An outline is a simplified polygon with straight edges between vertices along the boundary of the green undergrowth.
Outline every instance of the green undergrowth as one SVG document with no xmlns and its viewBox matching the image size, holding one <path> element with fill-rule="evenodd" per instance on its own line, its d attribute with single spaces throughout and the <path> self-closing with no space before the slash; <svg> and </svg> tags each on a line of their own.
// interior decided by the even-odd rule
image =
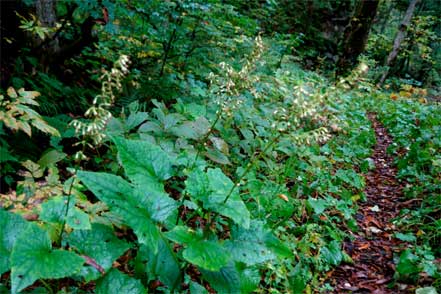
<svg viewBox="0 0 441 294">
<path fill-rule="evenodd" d="M 434 285 L 441 289 L 441 271 L 433 261 L 441 257 L 440 245 L 441 241 L 441 110 L 440 104 L 428 103 L 422 99 L 407 98 L 406 92 L 401 92 L 401 95 L 391 94 L 396 100 L 392 100 L 384 94 L 377 95 L 376 99 L 371 107 L 378 112 L 379 119 L 389 131 L 393 138 L 394 143 L 390 146 L 388 151 L 395 156 L 395 160 L 398 171 L 397 175 L 404 185 L 404 194 L 407 208 L 402 210 L 399 217 L 395 222 L 401 230 L 397 237 L 411 244 L 409 248 L 403 250 L 398 261 L 397 274 L 401 279 L 416 282 L 424 279 L 425 274 L 435 279 Z"/>
<path fill-rule="evenodd" d="M 348 232 L 358 230 L 353 217 L 359 201 L 364 199 L 363 189 L 365 184 L 362 174 L 373 167 L 369 158 L 375 137 L 360 101 L 344 83 L 335 86 L 319 75 L 302 70 L 288 59 L 278 69 L 272 50 L 258 37 L 252 52 L 240 62 L 240 67 L 221 62 L 217 71 L 209 75 L 209 82 L 201 99 L 182 98 L 170 106 L 156 100 L 151 111 L 141 109 L 139 103 L 133 103 L 119 115 L 113 116 L 99 105 L 87 112 L 103 112 L 83 121 L 76 136 L 83 147 L 74 167 L 63 170 L 63 162 L 70 159 L 55 139 L 52 149 L 35 162 L 28 160 L 23 166 L 25 179 L 19 183 L 15 193 L 2 195 L 1 225 L 0 272 L 4 278 L 0 287 L 12 289 L 12 293 L 31 293 L 41 291 L 52 293 L 77 292 L 118 293 L 206 293 L 209 288 L 221 293 L 291 293 L 329 291 L 332 287 L 324 282 L 324 274 L 343 261 L 351 262 L 350 257 L 341 250 L 343 240 L 349 237 Z M 100 116 L 112 116 L 103 129 Z M 101 144 L 98 155 L 86 150 Z M 69 172 L 75 174 L 64 181 L 62 176 Z"/>
<path fill-rule="evenodd" d="M 353 262 L 341 247 L 358 229 L 354 219 L 358 203 L 365 200 L 363 175 L 375 167 L 371 155 L 376 136 L 365 113 L 375 111 L 396 140 L 391 147 L 410 203 L 396 221 L 398 238 L 411 243 L 396 259 L 398 279 L 419 283 L 432 278 L 439 287 L 440 280 L 434 260 L 440 258 L 440 121 L 439 106 L 424 104 L 438 92 L 404 85 L 400 94 L 378 92 L 366 76 L 376 77 L 384 70 L 374 65 L 389 49 L 369 48 L 363 61 L 348 77 L 335 79 L 335 64 L 340 56 L 337 39 L 318 49 L 314 40 L 329 23 L 317 25 L 284 13 L 292 11 L 276 1 L 191 1 L 77 1 L 56 1 L 56 25 L 50 29 L 33 15 L 33 1 L 13 1 L 20 26 L 10 31 L 18 36 L 4 37 L 15 53 L 5 60 L 6 83 L 0 94 L 0 293 L 284 293 L 329 293 L 333 291 L 326 279 L 341 262 Z M 403 74 L 417 69 L 427 85 L 437 85 L 437 75 L 424 75 L 425 68 L 431 69 L 437 52 L 428 47 L 435 37 L 428 28 L 436 25 L 432 18 L 422 18 L 408 30 L 421 37 L 398 58 L 406 68 Z M 307 11 L 332 16 L 336 7 L 313 1 Z M 371 43 L 392 43 L 393 31 L 377 36 Z M 390 78 L 393 90 L 401 83 L 422 84 L 412 79 Z M 301 23 L 313 25 L 302 33 Z M 301 63 L 317 72 L 302 69 Z M 348 6 L 337 14 L 349 13 Z"/>
</svg>

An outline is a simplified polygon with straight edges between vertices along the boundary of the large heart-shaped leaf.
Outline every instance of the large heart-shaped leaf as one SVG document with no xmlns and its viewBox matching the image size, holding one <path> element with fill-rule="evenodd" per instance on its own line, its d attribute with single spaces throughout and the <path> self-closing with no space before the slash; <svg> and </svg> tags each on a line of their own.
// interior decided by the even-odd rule
<svg viewBox="0 0 441 294">
<path fill-rule="evenodd" d="M 274 259 L 278 256 L 285 257 L 291 256 L 292 254 L 286 246 L 277 239 L 269 229 L 264 228 L 264 223 L 260 221 L 252 221 L 249 230 L 239 226 L 235 227 L 231 230 L 231 240 L 225 241 L 225 246 L 232 255 L 235 260 L 242 262 L 248 265 L 253 265 L 265 262 L 266 261 Z"/>
<path fill-rule="evenodd" d="M 183 257 L 188 261 L 198 266 L 211 271 L 217 271 L 227 264 L 230 259 L 230 255 L 225 249 L 222 245 L 217 242 L 213 241 L 202 240 L 200 241 L 192 242 L 188 244 L 187 248 L 183 250 Z"/>
<path fill-rule="evenodd" d="M 200 200 L 204 202 L 207 201 L 208 196 L 211 191 L 210 189 L 209 182 L 207 174 L 203 171 L 199 169 L 194 169 L 188 176 L 186 181 L 185 182 L 186 186 L 186 190 L 190 195 L 193 199 L 195 199 Z"/>
<path fill-rule="evenodd" d="M 203 236 L 201 232 L 195 232 L 187 226 L 177 226 L 164 235 L 171 240 L 185 246 L 185 248 L 182 253 L 184 258 L 191 263 L 207 270 L 214 271 L 218 271 L 230 261 L 230 254 L 221 243 L 209 240 L 204 240 Z"/>
<path fill-rule="evenodd" d="M 232 190 L 234 183 L 218 168 L 214 169 L 208 169 L 207 173 L 209 181 L 209 185 L 212 192 L 205 204 L 205 208 L 213 210 L 225 216 L 229 217 L 238 224 L 246 228 L 249 228 L 250 222 L 250 214 L 245 204 L 240 197 L 237 189 Z"/>
<path fill-rule="evenodd" d="M 341 246 L 339 242 L 335 240 L 333 240 L 328 246 L 321 248 L 321 253 L 324 259 L 328 264 L 333 265 L 337 265 L 342 261 L 343 257 Z"/>
<path fill-rule="evenodd" d="M 222 215 L 229 217 L 235 222 L 248 229 L 250 221 L 250 214 L 245 204 L 240 197 L 237 189 L 233 190 L 234 184 L 219 168 L 215 169 L 210 169 L 205 173 L 204 171 L 197 169 L 193 170 L 189 175 L 186 181 L 186 190 L 190 195 L 194 199 L 202 201 L 205 208 L 217 212 Z"/>
<path fill-rule="evenodd" d="M 66 240 L 69 244 L 70 247 L 74 248 L 79 252 L 91 258 L 103 269 L 107 271 L 112 267 L 112 263 L 126 251 L 131 247 L 128 243 L 117 238 L 110 227 L 100 224 L 93 224 L 91 230 L 76 230 L 70 234 Z M 98 279 L 101 274 L 95 267 L 85 266 L 82 270 L 82 274 L 87 281 Z"/>
<path fill-rule="evenodd" d="M 203 278 L 209 282 L 211 287 L 215 289 L 219 293 L 240 294 L 244 294 L 252 292 L 256 289 L 260 281 L 260 275 L 257 270 L 249 269 L 240 269 L 232 263 L 231 263 L 217 271 L 211 271 L 200 269 L 202 274 Z"/>
<path fill-rule="evenodd" d="M 18 236 L 27 228 L 28 224 L 21 216 L 0 209 L 0 275 L 9 270 L 10 268 L 10 255 L 15 242 Z"/>
<path fill-rule="evenodd" d="M 139 242 L 147 245 L 156 253 L 158 246 L 158 241 L 160 237 L 160 232 L 157 226 L 153 223 L 149 209 L 143 204 L 148 202 L 138 189 L 136 189 L 121 177 L 109 174 L 79 171 L 77 174 L 79 179 L 102 201 L 106 203 L 112 210 L 123 218 L 124 222 L 132 228 L 137 236 Z"/>
<path fill-rule="evenodd" d="M 113 138 L 118 150 L 118 158 L 124 168 L 128 178 L 135 184 L 146 190 L 156 189 L 154 190 L 162 191 L 162 181 L 172 177 L 172 163 L 166 152 L 162 150 L 159 146 L 153 144 L 146 141 L 136 140 L 127 140 L 119 137 Z"/>
<path fill-rule="evenodd" d="M 74 229 L 90 229 L 91 227 L 88 215 L 75 206 L 75 200 L 67 201 L 67 197 L 57 196 L 52 198 L 46 202 L 42 204 L 42 210 L 40 214 L 40 219 L 47 222 L 52 222 L 62 224 L 65 220 L 67 225 Z M 67 202 L 70 205 L 66 217 Z"/>
<path fill-rule="evenodd" d="M 55 279 L 70 276 L 76 274 L 81 268 L 85 260 L 73 252 L 64 250 L 52 249 L 51 241 L 47 233 L 40 228 L 35 224 L 29 224 L 28 228 L 22 232 L 16 241 L 12 251 L 11 260 L 11 279 L 12 293 L 17 293 L 28 286 L 32 284 L 38 279 Z"/>
<path fill-rule="evenodd" d="M 210 128 L 210 124 L 206 118 L 204 117 L 200 117 L 195 121 L 187 121 L 180 125 L 172 128 L 170 130 L 173 134 L 179 137 L 183 137 L 184 138 L 197 140 L 201 138 L 208 133 L 208 132 Z"/>
<path fill-rule="evenodd" d="M 127 275 L 122 273 L 116 269 L 111 269 L 102 280 L 98 281 L 95 291 L 96 294 L 144 294 L 148 292 L 144 287 L 140 281 Z"/>
<path fill-rule="evenodd" d="M 158 251 L 155 255 L 147 246 L 141 246 L 141 247 L 138 253 L 138 257 L 145 266 L 147 274 L 151 277 L 158 279 L 172 291 L 179 288 L 182 281 L 182 274 L 178 260 L 169 243 L 163 238 L 161 238 L 158 244 Z"/>
</svg>

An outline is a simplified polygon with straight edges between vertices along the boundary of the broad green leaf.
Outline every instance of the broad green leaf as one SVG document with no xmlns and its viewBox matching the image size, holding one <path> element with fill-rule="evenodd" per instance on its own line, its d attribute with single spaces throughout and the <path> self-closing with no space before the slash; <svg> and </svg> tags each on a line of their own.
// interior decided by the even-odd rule
<svg viewBox="0 0 441 294">
<path fill-rule="evenodd" d="M 407 249 L 401 253 L 400 257 L 399 262 L 396 268 L 397 272 L 403 275 L 415 274 L 415 273 L 419 272 L 418 262 L 419 258 L 415 254 L 414 255 L 410 249 Z"/>
<path fill-rule="evenodd" d="M 198 238 L 193 230 L 188 227 L 184 226 L 175 226 L 171 231 L 164 233 L 165 237 L 179 244 L 187 244 L 192 242 L 196 239 Z"/>
<path fill-rule="evenodd" d="M 356 173 L 354 170 L 346 170 L 340 169 L 335 173 L 336 177 L 340 179 L 344 182 L 358 189 L 362 189 L 365 185 L 364 178 Z"/>
<path fill-rule="evenodd" d="M 226 155 L 229 155 L 229 149 L 228 145 L 223 139 L 216 137 L 210 137 L 210 141 L 212 142 L 214 147 L 221 152 Z"/>
<path fill-rule="evenodd" d="M 122 124 L 121 119 L 113 117 L 109 119 L 106 125 L 106 131 L 110 136 L 114 136 L 123 135 L 125 131 L 123 123 Z"/>
<path fill-rule="evenodd" d="M 168 196 L 165 192 L 153 191 L 141 191 L 140 188 L 137 188 L 137 193 L 142 196 L 139 201 L 148 211 L 152 219 L 155 221 L 163 223 L 173 226 L 176 224 L 177 211 L 178 205 L 176 201 Z"/>
<path fill-rule="evenodd" d="M 280 240 L 273 234 L 268 234 L 266 237 L 266 243 L 267 247 L 271 249 L 276 255 L 282 258 L 292 258 L 293 256 L 292 250 L 284 243 Z"/>
<path fill-rule="evenodd" d="M 367 158 L 363 160 L 360 165 L 360 168 L 363 173 L 366 173 L 371 170 L 375 169 L 375 163 L 373 159 L 371 158 Z"/>
<path fill-rule="evenodd" d="M 313 209 L 315 214 L 319 214 L 323 213 L 328 206 L 329 205 L 327 201 L 319 198 L 317 199 L 310 197 L 309 197 L 307 201 L 307 204 Z"/>
<path fill-rule="evenodd" d="M 28 228 L 18 237 L 13 248 L 11 258 L 11 281 L 12 293 L 17 293 L 33 283 L 38 279 L 58 279 L 76 274 L 81 268 L 85 260 L 73 252 L 64 250 L 52 249 L 51 241 L 47 233 L 41 229 L 35 224 L 30 224 Z"/>
<path fill-rule="evenodd" d="M 292 255 L 289 249 L 281 243 L 281 241 L 276 238 L 270 230 L 264 228 L 264 223 L 260 221 L 252 221 L 249 230 L 239 226 L 235 227 L 231 230 L 231 239 L 225 242 L 225 246 L 232 255 L 233 259 L 244 263 L 248 265 L 255 265 L 270 260 L 275 259 L 278 255 L 282 257 L 288 257 Z"/>
<path fill-rule="evenodd" d="M 0 163 L 6 162 L 9 161 L 19 162 L 19 160 L 14 156 L 11 153 L 5 146 L 0 146 Z"/>
<path fill-rule="evenodd" d="M 89 215 L 81 210 L 77 207 L 71 207 L 69 210 L 66 222 L 67 225 L 74 229 L 85 229 L 87 230 L 91 228 L 90 220 L 89 219 Z"/>
<path fill-rule="evenodd" d="M 139 252 L 142 256 L 141 257 L 143 260 L 143 264 L 145 264 L 147 274 L 151 277 L 157 278 L 165 285 L 170 289 L 179 289 L 180 285 L 182 281 L 182 274 L 178 260 L 170 245 L 166 239 L 161 238 L 158 243 L 158 251 L 159 252 L 155 253 L 146 246 L 142 246 Z"/>
<path fill-rule="evenodd" d="M 327 246 L 321 248 L 321 254 L 327 263 L 331 265 L 339 265 L 343 258 L 342 250 L 341 249 L 341 245 L 338 241 L 334 240 Z"/>
<path fill-rule="evenodd" d="M 178 112 L 185 114 L 189 114 L 192 117 L 196 119 L 197 118 L 203 117 L 207 112 L 206 106 L 192 102 L 190 103 L 178 103 L 174 105 Z"/>
<path fill-rule="evenodd" d="M 210 209 L 230 218 L 235 222 L 245 228 L 248 228 L 250 224 L 250 214 L 245 204 L 240 197 L 237 189 L 231 190 L 234 185 L 232 181 L 218 168 L 214 169 L 208 169 L 207 173 L 209 181 L 209 187 L 212 192 L 204 204 L 205 208 Z M 225 201 L 228 196 L 228 199 L 225 203 Z"/>
<path fill-rule="evenodd" d="M 179 244 L 182 244 L 186 247 L 183 251 L 183 257 L 189 262 L 208 270 L 215 271 L 226 265 L 230 259 L 230 255 L 221 244 L 215 241 L 211 241 L 203 240 L 202 234 L 198 234 L 188 227 L 182 226 L 178 226 L 165 234 L 167 238 Z"/>
<path fill-rule="evenodd" d="M 261 275 L 258 269 L 256 268 L 246 268 L 242 270 L 239 270 L 240 284 L 241 293 L 250 293 L 256 290 L 261 280 Z"/>
<path fill-rule="evenodd" d="M 138 132 L 143 133 L 147 133 L 151 132 L 155 133 L 159 133 L 162 131 L 161 127 L 158 123 L 149 121 L 143 124 L 138 128 Z"/>
<path fill-rule="evenodd" d="M 224 202 L 234 184 L 220 169 L 208 169 L 207 173 L 197 169 L 190 173 L 186 181 L 186 190 L 194 199 L 201 200 L 203 203 L 205 208 L 215 211 L 230 218 L 237 223 L 245 227 L 249 226 L 250 215 L 248 210 L 236 190 L 232 192 L 226 203 Z"/>
<path fill-rule="evenodd" d="M 149 116 L 148 113 L 144 112 L 136 112 L 130 114 L 126 121 L 125 127 L 126 131 L 129 131 L 134 128 L 138 126 L 146 120 L 147 120 Z"/>
<path fill-rule="evenodd" d="M 7 287 L 6 286 L 6 285 L 1 282 L 0 283 L 0 293 L 5 294 L 10 293 L 10 289 Z"/>
<path fill-rule="evenodd" d="M 194 169 L 188 176 L 185 182 L 186 186 L 186 190 L 190 195 L 193 199 L 202 200 L 202 201 L 206 201 L 210 192 L 209 182 L 208 177 L 206 173 L 199 169 Z"/>
<path fill-rule="evenodd" d="M 163 125 L 164 130 L 168 131 L 179 123 L 183 120 L 183 116 L 178 113 L 172 113 L 165 115 L 165 116 L 162 120 L 161 118 L 161 122 Z"/>
<path fill-rule="evenodd" d="M 41 211 L 39 217 L 40 220 L 47 222 L 62 223 L 65 215 L 67 203 L 67 197 L 57 196 L 45 202 L 41 206 Z M 75 205 L 75 201 L 72 199 L 70 206 L 71 207 Z"/>
<path fill-rule="evenodd" d="M 423 287 L 425 288 L 420 288 L 416 289 L 415 294 L 438 294 L 438 293 L 435 287 Z"/>
<path fill-rule="evenodd" d="M 179 137 L 196 140 L 200 139 L 209 132 L 210 127 L 210 123 L 207 121 L 205 117 L 200 117 L 195 121 L 188 121 L 178 126 L 173 127 L 170 131 L 176 136 Z"/>
<path fill-rule="evenodd" d="M 62 224 L 66 218 L 67 225 L 74 229 L 90 229 L 91 227 L 89 217 L 86 213 L 82 211 L 77 207 L 76 208 L 74 199 L 71 199 L 69 205 L 69 209 L 66 217 L 66 213 L 68 197 L 57 196 L 52 198 L 46 202 L 42 204 L 42 210 L 40 214 L 40 219 L 44 221 Z"/>
<path fill-rule="evenodd" d="M 254 231 L 241 229 L 235 230 L 235 236 L 232 236 L 231 240 L 226 241 L 225 247 L 231 252 L 234 260 L 242 262 L 248 265 L 252 265 L 262 263 L 268 260 L 275 259 L 275 255 L 272 251 L 268 249 L 263 240 L 261 238 L 264 236 L 254 236 Z M 249 228 L 252 229 L 253 225 Z"/>
<path fill-rule="evenodd" d="M 147 208 L 142 205 L 145 201 L 139 191 L 119 176 L 103 173 L 99 173 L 79 171 L 77 174 L 79 179 L 94 193 L 96 197 L 107 204 L 109 208 L 122 217 L 125 223 L 133 229 L 138 238 L 139 242 L 148 246 L 155 252 L 157 252 L 158 246 L 158 241 L 160 238 L 160 232 L 158 228 L 152 221 L 151 216 Z"/>
<path fill-rule="evenodd" d="M 91 258 L 106 271 L 112 268 L 112 263 L 126 251 L 130 248 L 129 244 L 119 239 L 115 236 L 114 232 L 110 227 L 100 224 L 93 224 L 91 230 L 76 230 L 70 234 L 66 240 L 70 247 L 75 248 L 77 252 L 79 252 Z M 82 274 L 86 280 L 86 282 L 99 278 L 101 274 L 97 269 L 91 266 L 85 266 L 82 270 Z"/>
<path fill-rule="evenodd" d="M 226 249 L 222 245 L 215 241 L 197 241 L 188 244 L 186 249 L 183 250 L 183 257 L 188 261 L 202 268 L 212 271 L 217 271 L 228 263 L 230 256 Z"/>
<path fill-rule="evenodd" d="M 295 293 L 303 293 L 312 275 L 310 269 L 306 266 L 301 263 L 303 262 L 298 262 L 300 263 L 297 263 L 293 270 L 288 277 L 291 290 Z"/>
<path fill-rule="evenodd" d="M 236 223 L 241 226 L 245 228 L 249 228 L 250 224 L 250 214 L 246 206 L 240 197 L 238 193 L 233 192 L 226 202 L 223 201 L 227 198 L 225 194 L 211 194 L 207 202 L 204 206 L 206 208 L 219 213 L 232 219 Z"/>
<path fill-rule="evenodd" d="M 190 291 L 190 294 L 208 294 L 208 292 L 204 287 L 197 283 L 193 281 L 190 281 L 189 287 Z"/>
<path fill-rule="evenodd" d="M 27 228 L 28 224 L 21 216 L 6 211 L 0 208 L 0 275 L 6 272 L 10 269 L 10 255 L 15 242 L 18 236 Z"/>
<path fill-rule="evenodd" d="M 211 147 L 207 147 L 206 150 L 205 155 L 211 160 L 217 163 L 225 165 L 231 164 L 231 163 L 228 157 L 223 153 L 217 149 Z"/>
<path fill-rule="evenodd" d="M 218 194 L 224 194 L 226 198 L 226 196 L 230 191 L 234 185 L 234 183 L 223 173 L 221 169 L 218 168 L 214 169 L 211 168 L 207 170 L 207 174 L 209 181 L 209 186 L 211 190 Z"/>
<path fill-rule="evenodd" d="M 57 150 L 51 150 L 47 152 L 38 160 L 40 161 L 36 162 L 41 166 L 39 167 L 45 168 L 62 160 L 66 157 L 66 154 Z"/>
<path fill-rule="evenodd" d="M 98 281 L 96 286 L 95 293 L 98 294 L 144 294 L 148 293 L 140 281 L 123 273 L 116 269 L 113 269 L 107 273 L 104 278 Z"/>
<path fill-rule="evenodd" d="M 210 286 L 215 289 L 219 293 L 238 294 L 242 294 L 241 287 L 240 273 L 233 264 L 229 264 L 229 265 L 222 268 L 218 271 L 211 271 L 200 269 L 201 272 L 204 279 L 209 282 Z"/>
<path fill-rule="evenodd" d="M 153 144 L 145 141 L 135 140 L 128 140 L 118 137 L 113 138 L 118 150 L 118 158 L 122 165 L 129 179 L 135 184 L 146 190 L 153 190 L 162 191 L 162 181 L 171 177 L 173 173 L 172 168 L 172 163 L 166 152 L 162 150 L 159 146 Z"/>
<path fill-rule="evenodd" d="M 412 242 L 416 241 L 416 237 L 411 233 L 406 234 L 400 233 L 395 233 L 395 237 L 400 240 L 408 242 Z"/>
</svg>

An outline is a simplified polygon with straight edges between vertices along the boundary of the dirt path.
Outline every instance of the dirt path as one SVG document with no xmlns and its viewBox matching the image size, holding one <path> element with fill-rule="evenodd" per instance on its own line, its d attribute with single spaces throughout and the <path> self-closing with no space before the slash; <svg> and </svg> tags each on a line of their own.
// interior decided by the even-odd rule
<svg viewBox="0 0 441 294">
<path fill-rule="evenodd" d="M 373 114 L 368 114 L 375 130 L 377 142 L 372 157 L 375 163 L 376 168 L 367 174 L 365 193 L 368 201 L 359 203 L 360 207 L 359 211 L 356 215 L 357 222 L 360 230 L 354 236 L 356 240 L 345 242 L 344 247 L 345 251 L 352 257 L 354 264 L 349 265 L 345 264 L 339 266 L 332 274 L 330 278 L 331 282 L 335 287 L 335 293 L 372 293 L 376 294 L 401 293 L 410 293 L 404 284 L 391 289 L 387 287 L 392 280 L 394 272 L 393 254 L 400 242 L 403 247 L 402 242 L 392 237 L 395 229 L 390 220 L 398 215 L 399 211 L 400 198 L 402 194 L 402 186 L 396 180 L 396 170 L 393 166 L 393 158 L 386 151 L 392 140 L 382 125 L 378 122 Z"/>
</svg>

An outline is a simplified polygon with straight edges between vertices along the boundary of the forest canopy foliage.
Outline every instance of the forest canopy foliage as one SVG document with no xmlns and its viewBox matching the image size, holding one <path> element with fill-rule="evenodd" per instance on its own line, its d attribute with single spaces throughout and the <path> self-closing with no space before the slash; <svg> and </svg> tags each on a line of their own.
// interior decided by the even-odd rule
<svg viewBox="0 0 441 294">
<path fill-rule="evenodd" d="M 366 199 L 366 175 L 376 168 L 371 154 L 377 138 L 367 114 L 374 112 L 394 139 L 387 152 L 393 156 L 405 203 L 387 236 L 406 243 L 393 252 L 394 274 L 388 282 L 388 288 L 435 292 L 441 288 L 441 175 L 441 20 L 441 6 L 437 0 L 358 1 L 352 0 L 193 1 L 89 0 L 14 0 L 1 2 L 0 182 L 0 292 L 33 293 L 331 293 L 336 286 L 331 273 L 342 263 L 352 264 L 353 257 L 346 245 L 360 229 L 358 209 Z M 381 213 L 376 205 L 372 211 Z"/>
</svg>

